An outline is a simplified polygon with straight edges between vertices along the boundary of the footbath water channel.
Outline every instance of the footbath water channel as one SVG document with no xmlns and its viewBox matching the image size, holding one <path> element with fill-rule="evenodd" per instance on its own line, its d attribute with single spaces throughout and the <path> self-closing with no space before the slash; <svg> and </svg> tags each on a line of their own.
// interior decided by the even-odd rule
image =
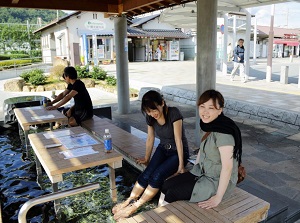
<svg viewBox="0 0 300 223">
<path fill-rule="evenodd" d="M 33 151 L 27 158 L 24 143 L 24 136 L 19 133 L 18 125 L 16 124 L 6 127 L 2 127 L 3 123 L 0 123 L 0 151 L 1 155 L 0 162 L 0 198 L 2 210 L 2 219 L 3 223 L 18 223 L 18 213 L 22 205 L 30 199 L 38 197 L 52 192 L 51 182 L 44 171 L 41 181 L 37 183 L 37 177 Z M 31 223 L 54 222 L 65 223 L 71 223 L 114 222 L 111 210 L 113 204 L 110 198 L 110 193 L 108 173 L 108 169 L 105 165 L 87 169 L 80 171 L 76 171 L 69 174 L 64 174 L 64 181 L 59 184 L 60 190 L 65 190 L 91 183 L 99 182 L 100 188 L 96 190 L 65 198 L 61 200 L 61 206 L 57 215 L 54 210 L 53 202 L 50 202 L 32 207 L 27 214 L 27 220 Z M 123 162 L 123 167 L 116 170 L 116 182 L 118 193 L 118 200 L 121 201 L 128 197 L 135 181 L 140 173 L 126 162 Z M 148 210 L 156 207 L 157 198 L 143 207 L 140 211 Z M 38 126 L 37 131 L 41 131 L 41 128 L 49 128 L 49 126 Z"/>
</svg>

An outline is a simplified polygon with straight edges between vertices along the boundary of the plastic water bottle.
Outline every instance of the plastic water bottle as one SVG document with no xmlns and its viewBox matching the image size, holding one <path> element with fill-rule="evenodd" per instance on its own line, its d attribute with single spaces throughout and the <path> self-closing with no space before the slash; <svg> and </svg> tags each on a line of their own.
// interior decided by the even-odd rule
<svg viewBox="0 0 300 223">
<path fill-rule="evenodd" d="M 47 99 L 48 98 L 44 97 L 43 102 L 43 106 L 46 107 L 47 107 Z"/>
<path fill-rule="evenodd" d="M 112 139 L 111 135 L 109 131 L 109 129 L 105 129 L 105 133 L 103 137 L 104 141 L 104 144 L 105 152 L 109 153 L 112 152 Z"/>
</svg>

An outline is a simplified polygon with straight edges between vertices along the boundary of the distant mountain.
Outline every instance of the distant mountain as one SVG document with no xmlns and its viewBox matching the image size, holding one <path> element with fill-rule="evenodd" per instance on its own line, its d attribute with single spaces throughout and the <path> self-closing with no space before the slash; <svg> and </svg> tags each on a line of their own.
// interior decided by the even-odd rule
<svg viewBox="0 0 300 223">
<path fill-rule="evenodd" d="M 42 23 L 45 24 L 56 19 L 57 15 L 57 11 L 55 10 L 51 10 L 31 9 L 11 8 L 0 8 L 0 23 L 26 23 L 28 19 L 28 21 L 32 24 L 36 24 L 37 23 L 37 19 L 39 16 L 42 20 Z M 61 17 L 65 15 L 68 15 L 64 12 L 59 10 L 59 17 Z"/>
</svg>

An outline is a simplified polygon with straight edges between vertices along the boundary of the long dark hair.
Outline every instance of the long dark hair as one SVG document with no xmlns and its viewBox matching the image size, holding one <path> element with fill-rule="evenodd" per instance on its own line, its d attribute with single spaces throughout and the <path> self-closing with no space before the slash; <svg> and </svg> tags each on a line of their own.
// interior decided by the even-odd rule
<svg viewBox="0 0 300 223">
<path fill-rule="evenodd" d="M 200 127 L 203 131 L 208 132 L 217 132 L 226 134 L 230 134 L 234 137 L 235 143 L 233 154 L 233 158 L 237 160 L 239 164 L 241 163 L 242 151 L 242 142 L 241 133 L 239 128 L 232 119 L 231 119 L 226 116 L 222 112 L 216 119 L 209 123 L 203 123 L 201 119 L 200 122 Z M 198 106 L 212 99 L 215 108 L 218 109 L 217 104 L 218 104 L 220 108 L 224 108 L 224 98 L 221 93 L 217 91 L 212 89 L 213 90 L 208 90 L 206 91 L 202 94 L 197 102 Z"/>
<path fill-rule="evenodd" d="M 163 110 L 163 114 L 166 122 L 167 122 L 167 118 L 166 120 L 167 114 L 167 106 L 164 100 L 162 95 L 158 92 L 153 90 L 150 90 L 143 95 L 142 99 L 141 108 L 141 112 L 146 116 L 148 116 L 147 113 L 150 109 L 154 110 L 158 109 L 157 106 L 162 106 L 164 102 Z M 152 123 L 156 120 L 150 116 L 151 123 Z"/>
</svg>

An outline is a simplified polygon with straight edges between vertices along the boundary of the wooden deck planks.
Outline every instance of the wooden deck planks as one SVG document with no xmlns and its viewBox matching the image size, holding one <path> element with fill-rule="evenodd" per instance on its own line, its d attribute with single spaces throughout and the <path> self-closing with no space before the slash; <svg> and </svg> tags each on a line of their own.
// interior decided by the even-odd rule
<svg viewBox="0 0 300 223">
<path fill-rule="evenodd" d="M 201 222 L 201 221 L 205 223 L 211 223 L 215 222 L 213 221 L 201 213 L 200 209 L 197 205 L 193 203 L 189 204 L 188 202 L 184 201 L 177 201 L 177 203 L 186 209 L 192 214 L 195 215 L 198 221 L 194 221 L 197 222 Z"/>
<path fill-rule="evenodd" d="M 233 205 L 236 209 L 230 209 L 231 211 L 223 214 L 213 209 L 203 209 L 198 207 L 196 203 L 191 203 L 184 201 L 180 201 L 174 202 L 163 207 L 160 207 L 153 210 L 142 213 L 131 218 L 135 218 L 138 216 L 142 216 L 143 221 L 139 218 L 141 222 L 150 222 L 161 223 L 165 222 L 170 223 L 231 223 L 240 223 L 259 222 L 266 219 L 268 210 L 270 206 L 268 203 L 258 198 L 253 195 L 249 194 L 248 196 L 254 198 L 251 200 L 246 198 L 247 201 L 243 202 L 240 206 L 238 205 Z"/>
<path fill-rule="evenodd" d="M 181 211 L 181 213 L 182 213 L 190 219 L 191 219 L 192 222 L 202 223 L 206 223 L 200 219 L 199 220 L 199 216 L 195 215 L 189 211 L 189 210 L 185 208 L 178 202 L 174 202 L 173 204 L 172 202 L 172 206 L 173 206 L 177 209 Z M 194 213 L 196 213 L 195 211 Z"/>
<path fill-rule="evenodd" d="M 254 196 L 248 196 L 246 197 L 242 200 L 235 203 L 220 211 L 218 212 L 223 215 L 234 212 L 238 208 L 242 207 L 249 204 L 250 203 L 254 201 L 254 203 L 256 202 L 255 199 L 258 199 Z"/>
</svg>

